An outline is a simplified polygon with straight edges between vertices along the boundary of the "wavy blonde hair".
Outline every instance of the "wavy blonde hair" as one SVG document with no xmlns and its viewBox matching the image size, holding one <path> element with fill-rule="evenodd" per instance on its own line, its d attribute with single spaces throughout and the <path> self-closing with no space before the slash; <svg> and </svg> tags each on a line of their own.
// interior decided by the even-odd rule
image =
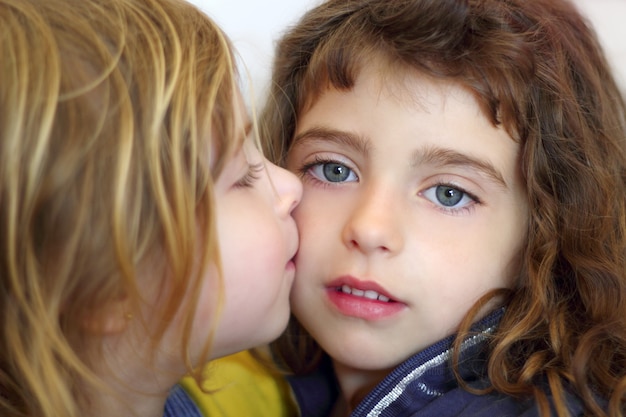
<svg viewBox="0 0 626 417">
<path fill-rule="evenodd" d="M 474 94 L 488 119 L 507 130 L 521 144 L 520 169 L 524 179 L 531 215 L 517 285 L 507 292 L 507 311 L 492 342 L 488 370 L 493 389 L 517 397 L 535 397 L 542 415 L 550 415 L 549 393 L 558 416 L 568 416 L 565 392 L 572 390 L 581 398 L 588 414 L 615 417 L 626 414 L 626 106 L 593 29 L 569 1 L 557 0 L 329 0 L 308 13 L 282 37 L 278 45 L 269 100 L 262 116 L 268 139 L 267 152 L 275 161 L 282 162 L 289 151 L 300 114 L 328 87 L 350 91 L 362 67 L 377 56 L 393 76 L 406 69 L 457 82 Z M 305 373 L 318 363 L 322 352 L 294 317 L 287 332 L 274 346 L 274 350 L 295 373 Z M 491 293 L 475 306 L 461 325 L 457 348 L 483 302 L 496 294 Z"/>
<path fill-rule="evenodd" d="M 237 83 L 230 44 L 215 24 L 190 4 L 175 0 L 0 0 L 0 253 L 0 416 L 74 417 L 86 413 L 83 383 L 93 387 L 99 383 L 91 369 L 98 356 L 99 338 L 86 335 L 83 318 L 96 317 L 112 302 L 126 296 L 136 308 L 142 302 L 137 283 L 143 264 L 159 262 L 163 274 L 148 277 L 158 289 L 167 281 L 169 296 L 155 320 L 158 325 L 151 337 L 156 345 L 168 327 L 170 319 L 181 311 L 184 315 L 181 357 L 190 369 L 198 364 L 191 364 L 187 351 L 202 271 L 197 269 L 199 255 L 201 270 L 211 262 L 220 267 L 214 216 L 213 185 L 225 162 L 243 140 L 243 132 L 235 131 L 234 111 Z M 211 341 L 207 342 L 200 362 L 207 360 Z M 192 294 L 196 298 L 181 306 L 184 294 Z"/>
</svg>

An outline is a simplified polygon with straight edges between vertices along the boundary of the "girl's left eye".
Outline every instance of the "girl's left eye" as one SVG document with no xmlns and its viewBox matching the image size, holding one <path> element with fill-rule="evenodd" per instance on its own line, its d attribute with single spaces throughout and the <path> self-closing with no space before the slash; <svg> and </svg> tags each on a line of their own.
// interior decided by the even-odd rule
<svg viewBox="0 0 626 417">
<path fill-rule="evenodd" d="M 245 175 L 238 180 L 235 184 L 235 187 L 252 187 L 257 180 L 260 179 L 260 174 L 264 167 L 264 163 L 256 163 L 258 164 L 248 165 L 248 169 Z"/>
<path fill-rule="evenodd" d="M 475 196 L 456 186 L 445 184 L 439 184 L 425 190 L 421 194 L 430 201 L 443 208 L 448 209 L 454 208 L 455 209 L 465 208 L 474 203 L 479 203 L 479 200 Z"/>
</svg>

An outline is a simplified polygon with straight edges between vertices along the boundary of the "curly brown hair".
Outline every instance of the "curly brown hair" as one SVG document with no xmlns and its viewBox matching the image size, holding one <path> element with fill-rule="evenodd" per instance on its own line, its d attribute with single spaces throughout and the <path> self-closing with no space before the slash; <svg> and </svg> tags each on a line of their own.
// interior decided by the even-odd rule
<svg viewBox="0 0 626 417">
<path fill-rule="evenodd" d="M 550 415 L 549 401 L 536 381 L 547 380 L 558 416 L 568 415 L 562 394 L 566 386 L 580 396 L 588 413 L 600 416 L 624 416 L 626 404 L 626 105 L 592 27 L 569 1 L 561 0 L 329 0 L 306 14 L 279 42 L 269 97 L 262 116 L 268 144 L 265 152 L 278 162 L 284 162 L 300 116 L 327 87 L 348 91 L 373 53 L 390 68 L 411 68 L 433 77 L 454 80 L 472 92 L 492 124 L 501 126 L 521 144 L 520 163 L 530 210 L 527 244 L 522 253 L 519 280 L 508 294 L 506 313 L 492 342 L 488 368 L 492 389 L 514 396 L 534 396 L 543 415 Z M 273 349 L 294 372 L 307 372 L 322 354 L 293 318 L 290 327 Z M 457 343 L 461 342 L 480 306 L 474 307 L 461 325 Z"/>
</svg>

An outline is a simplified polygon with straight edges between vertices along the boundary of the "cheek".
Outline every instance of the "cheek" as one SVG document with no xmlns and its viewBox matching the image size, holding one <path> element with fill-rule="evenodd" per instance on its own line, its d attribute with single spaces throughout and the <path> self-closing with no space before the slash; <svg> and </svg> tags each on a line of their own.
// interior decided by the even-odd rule
<svg viewBox="0 0 626 417">
<path fill-rule="evenodd" d="M 498 274 L 501 287 L 510 287 L 514 286 L 519 276 L 521 266 L 522 256 L 526 242 L 526 229 L 524 224 L 520 221 L 521 224 L 499 227 L 500 233 L 492 240 L 492 244 L 487 252 L 485 256 L 492 265 L 494 269 L 494 273 Z"/>
<path fill-rule="evenodd" d="M 428 230 L 428 233 L 421 233 L 422 238 L 414 240 L 405 246 L 406 255 L 403 270 L 416 272 L 422 278 L 418 282 L 419 293 L 443 305 L 458 306 L 459 311 L 469 307 L 481 296 L 493 289 L 511 286 L 516 269 L 519 250 L 518 239 L 513 240 L 498 233 L 492 232 L 494 226 L 486 227 L 482 224 L 475 224 L 471 227 L 466 227 L 463 233 L 437 233 L 437 230 Z M 506 233 L 517 233 L 519 232 L 505 229 Z"/>
<path fill-rule="evenodd" d="M 200 326 L 202 328 L 195 330 L 199 334 L 205 334 L 212 326 L 207 325 L 212 322 L 215 317 L 219 300 L 224 297 L 224 290 L 220 276 L 218 275 L 215 267 L 211 266 L 208 271 L 204 274 L 200 290 L 200 295 L 195 316 L 194 327 Z"/>
<path fill-rule="evenodd" d="M 303 199 L 299 205 L 295 208 L 292 214 L 297 226 L 300 238 L 300 247 L 319 241 L 325 242 L 329 242 L 333 239 L 340 229 L 345 217 L 348 212 L 347 205 L 341 202 L 339 198 L 330 199 L 326 199 L 325 196 L 311 189 L 305 189 Z"/>
<path fill-rule="evenodd" d="M 235 302 L 248 293 L 261 295 L 276 291 L 276 287 L 281 285 L 287 261 L 287 250 L 283 235 L 275 220 L 260 216 L 260 217 L 239 225 L 240 233 L 236 234 L 231 232 L 226 239 L 222 252 L 222 264 L 227 294 Z"/>
</svg>

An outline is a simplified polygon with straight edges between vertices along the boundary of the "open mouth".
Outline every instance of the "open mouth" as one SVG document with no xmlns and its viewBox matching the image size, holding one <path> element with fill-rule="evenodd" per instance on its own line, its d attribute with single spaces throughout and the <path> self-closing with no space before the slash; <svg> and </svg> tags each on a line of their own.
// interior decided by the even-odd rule
<svg viewBox="0 0 626 417">
<path fill-rule="evenodd" d="M 390 298 L 375 291 L 371 290 L 363 290 L 351 287 L 345 284 L 336 288 L 337 291 L 342 293 L 364 298 L 371 300 L 377 300 L 383 302 L 394 302 Z"/>
<path fill-rule="evenodd" d="M 346 276 L 338 279 L 326 287 L 329 302 L 337 312 L 344 316 L 352 317 L 369 321 L 376 321 L 386 319 L 402 313 L 408 306 L 404 302 L 397 300 L 391 298 L 390 294 L 374 281 L 363 281 L 350 277 Z"/>
</svg>

